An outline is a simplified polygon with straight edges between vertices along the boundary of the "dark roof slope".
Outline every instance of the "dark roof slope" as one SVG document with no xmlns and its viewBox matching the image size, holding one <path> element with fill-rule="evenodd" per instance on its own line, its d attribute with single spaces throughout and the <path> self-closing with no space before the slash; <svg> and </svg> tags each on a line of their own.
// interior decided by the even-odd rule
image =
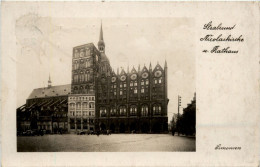
<svg viewBox="0 0 260 167">
<path fill-rule="evenodd" d="M 67 95 L 71 93 L 71 84 L 69 84 L 65 85 L 52 86 L 49 88 L 47 87 L 34 89 L 28 98 L 29 99 L 37 98 L 50 97 L 59 96 L 63 96 Z"/>
</svg>

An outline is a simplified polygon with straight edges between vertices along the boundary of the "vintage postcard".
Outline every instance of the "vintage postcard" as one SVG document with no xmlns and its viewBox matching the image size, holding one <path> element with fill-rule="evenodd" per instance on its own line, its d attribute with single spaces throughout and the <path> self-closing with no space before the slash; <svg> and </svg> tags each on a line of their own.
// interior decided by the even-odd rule
<svg viewBox="0 0 260 167">
<path fill-rule="evenodd" d="M 2 125 L 1 129 L 2 139 L 2 166 L 8 166 L 253 166 L 259 166 L 260 149 L 259 144 L 259 26 L 259 2 L 253 2 L 112 2 L 42 2 L 2 2 L 1 19 L 2 105 Z"/>
</svg>

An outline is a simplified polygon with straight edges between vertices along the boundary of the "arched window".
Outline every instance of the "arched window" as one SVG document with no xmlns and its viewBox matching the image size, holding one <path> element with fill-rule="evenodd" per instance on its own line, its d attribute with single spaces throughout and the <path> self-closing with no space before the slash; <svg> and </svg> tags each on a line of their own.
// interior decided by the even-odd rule
<svg viewBox="0 0 260 167">
<path fill-rule="evenodd" d="M 90 79 L 90 75 L 89 71 L 86 71 L 85 76 L 85 81 L 89 81 Z"/>
<path fill-rule="evenodd" d="M 70 103 L 70 107 L 71 109 L 75 109 L 75 103 Z"/>
<path fill-rule="evenodd" d="M 106 117 L 107 111 L 105 107 L 100 107 L 100 116 L 102 117 Z"/>
<path fill-rule="evenodd" d="M 115 108 L 111 108 L 110 111 L 110 115 L 112 116 L 116 116 L 116 109 Z"/>
<path fill-rule="evenodd" d="M 122 116 L 126 116 L 126 106 L 120 106 L 119 109 L 121 117 Z"/>
<path fill-rule="evenodd" d="M 80 83 L 84 81 L 84 75 L 82 71 L 80 72 L 79 81 Z"/>
<path fill-rule="evenodd" d="M 135 106 L 131 106 L 130 109 L 130 115 L 133 116 L 137 115 L 137 107 Z"/>
<path fill-rule="evenodd" d="M 76 75 L 78 74 L 74 75 L 74 82 L 77 83 L 78 81 L 78 75 Z"/>
<path fill-rule="evenodd" d="M 90 63 L 88 58 L 85 63 L 85 66 L 88 67 L 90 66 Z"/>
<path fill-rule="evenodd" d="M 147 105 L 143 105 L 141 108 L 141 115 L 144 116 L 148 116 L 148 106 Z"/>
<path fill-rule="evenodd" d="M 161 113 L 161 105 L 159 104 L 155 104 L 153 107 L 153 114 L 156 115 L 160 115 Z"/>
</svg>

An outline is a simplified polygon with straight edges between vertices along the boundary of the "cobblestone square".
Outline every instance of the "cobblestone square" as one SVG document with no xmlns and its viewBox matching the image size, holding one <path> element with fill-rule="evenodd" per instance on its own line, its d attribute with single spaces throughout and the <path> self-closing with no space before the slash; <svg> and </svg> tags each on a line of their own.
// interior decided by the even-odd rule
<svg viewBox="0 0 260 167">
<path fill-rule="evenodd" d="M 17 136 L 17 151 L 20 152 L 176 152 L 174 151 L 187 152 L 196 151 L 196 141 L 194 137 L 177 136 L 173 136 L 169 134 L 123 134 L 101 135 L 100 136 L 94 135 L 84 135 L 67 134 L 63 135 L 55 135 L 33 136 Z"/>
</svg>

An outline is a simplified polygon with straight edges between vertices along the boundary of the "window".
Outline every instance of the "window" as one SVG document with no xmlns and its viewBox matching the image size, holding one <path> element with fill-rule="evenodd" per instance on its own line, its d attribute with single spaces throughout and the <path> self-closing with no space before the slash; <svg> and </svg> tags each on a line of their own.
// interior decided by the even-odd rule
<svg viewBox="0 0 260 167">
<path fill-rule="evenodd" d="M 141 108 L 141 115 L 144 116 L 148 116 L 148 106 L 147 105 L 143 105 Z"/>
<path fill-rule="evenodd" d="M 141 91 L 141 93 L 144 93 L 144 88 L 142 86 Z"/>
<path fill-rule="evenodd" d="M 107 108 L 101 107 L 100 108 L 100 116 L 102 117 L 106 117 L 107 110 L 105 109 Z"/>
<path fill-rule="evenodd" d="M 130 84 L 130 86 L 133 86 L 133 81 L 131 81 Z"/>
<path fill-rule="evenodd" d="M 77 109 L 80 109 L 81 108 L 81 104 L 79 103 L 77 103 L 76 106 Z"/>
<path fill-rule="evenodd" d="M 157 104 L 153 106 L 153 114 L 156 115 L 160 115 L 161 111 L 161 105 Z"/>
<path fill-rule="evenodd" d="M 70 103 L 70 108 L 73 109 L 75 108 L 75 104 L 74 103 Z"/>
<path fill-rule="evenodd" d="M 78 81 L 78 75 L 74 75 L 74 82 L 77 83 Z"/>
<path fill-rule="evenodd" d="M 116 91 L 114 91 L 114 96 L 116 96 Z"/>
<path fill-rule="evenodd" d="M 133 116 L 137 115 L 137 107 L 135 106 L 131 106 L 130 109 L 130 115 Z"/>
<path fill-rule="evenodd" d="M 126 83 L 124 83 L 124 87 L 126 87 Z"/>
<path fill-rule="evenodd" d="M 120 83 L 120 88 L 122 88 L 122 83 Z"/>
<path fill-rule="evenodd" d="M 89 59 L 87 59 L 86 62 L 86 67 L 89 67 L 90 65 Z"/>
<path fill-rule="evenodd" d="M 116 116 L 116 109 L 115 108 L 111 108 L 110 111 L 110 115 L 112 116 Z"/>
<path fill-rule="evenodd" d="M 135 81 L 134 84 L 134 86 L 137 86 L 137 81 Z"/>
<path fill-rule="evenodd" d="M 149 84 L 149 80 L 147 78 L 146 83 L 147 86 Z"/>
<path fill-rule="evenodd" d="M 89 81 L 90 79 L 90 74 L 88 70 L 85 74 L 85 81 Z"/>
<path fill-rule="evenodd" d="M 121 89 L 120 91 L 120 95 L 124 94 L 123 93 Z"/>
<path fill-rule="evenodd" d="M 142 85 L 144 85 L 144 81 L 142 79 L 141 84 Z"/>
<path fill-rule="evenodd" d="M 114 88 L 116 88 L 116 84 L 114 84 Z"/>
<path fill-rule="evenodd" d="M 162 78 L 161 77 L 158 81 L 158 83 L 161 83 L 162 82 Z"/>
<path fill-rule="evenodd" d="M 84 74 L 80 74 L 79 76 L 80 78 L 80 82 L 79 80 L 80 83 L 84 81 Z M 82 73 L 82 72 L 81 71 L 81 73 Z"/>
<path fill-rule="evenodd" d="M 134 88 L 134 94 L 137 94 L 137 88 Z"/>
<path fill-rule="evenodd" d="M 83 104 L 83 109 L 87 109 L 87 103 L 85 101 Z"/>
<path fill-rule="evenodd" d="M 94 103 L 92 102 L 90 103 L 89 104 L 89 108 L 94 108 Z"/>
<path fill-rule="evenodd" d="M 119 110 L 120 112 L 121 117 L 122 116 L 126 116 L 126 107 L 124 106 L 120 106 Z"/>
</svg>

